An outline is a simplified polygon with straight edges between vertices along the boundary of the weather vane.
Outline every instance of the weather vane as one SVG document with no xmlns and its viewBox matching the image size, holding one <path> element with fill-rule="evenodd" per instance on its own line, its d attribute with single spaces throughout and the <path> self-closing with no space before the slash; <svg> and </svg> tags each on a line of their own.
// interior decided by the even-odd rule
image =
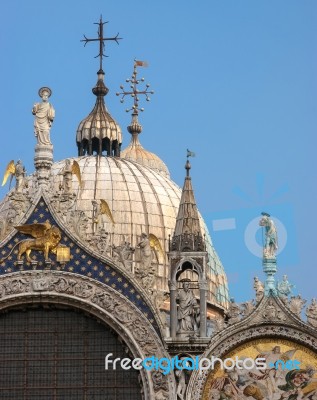
<svg viewBox="0 0 317 400">
<path fill-rule="evenodd" d="M 149 95 L 155 92 L 149 90 L 150 85 L 147 83 L 144 90 L 138 90 L 138 86 L 140 82 L 144 82 L 144 78 L 137 79 L 137 73 L 138 75 L 137 67 L 146 67 L 148 66 L 147 62 L 143 61 L 134 60 L 134 69 L 131 78 L 126 79 L 126 83 L 130 83 L 130 91 L 125 91 L 123 85 L 120 86 L 121 92 L 116 93 L 117 96 L 122 95 L 120 100 L 123 104 L 125 96 L 130 95 L 133 99 L 133 105 L 130 109 L 126 109 L 126 112 L 133 111 L 133 114 L 138 115 L 139 111 L 143 112 L 145 108 L 139 108 L 139 95 L 146 95 L 146 101 L 150 101 Z"/>
<path fill-rule="evenodd" d="M 100 59 L 100 70 L 102 70 L 102 61 L 103 57 L 109 57 L 104 53 L 105 49 L 105 41 L 115 41 L 118 45 L 119 43 L 118 41 L 122 39 L 118 37 L 119 33 L 114 37 L 109 37 L 111 38 L 104 37 L 103 31 L 104 25 L 109 22 L 108 21 L 104 22 L 102 20 L 102 16 L 100 16 L 100 21 L 97 23 L 93 23 L 97 25 L 98 25 L 98 38 L 93 38 L 89 39 L 84 34 L 84 39 L 81 40 L 81 42 L 85 42 L 84 47 L 89 42 L 97 41 L 98 42 L 99 40 L 99 53 L 95 58 L 99 57 Z"/>
</svg>

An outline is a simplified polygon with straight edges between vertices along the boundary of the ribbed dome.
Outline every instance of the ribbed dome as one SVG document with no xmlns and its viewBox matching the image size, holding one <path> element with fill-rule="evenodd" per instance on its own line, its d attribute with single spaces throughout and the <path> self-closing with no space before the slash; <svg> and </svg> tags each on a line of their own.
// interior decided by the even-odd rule
<svg viewBox="0 0 317 400">
<path fill-rule="evenodd" d="M 89 115 L 81 121 L 77 129 L 76 140 L 78 148 L 78 155 L 91 155 L 95 153 L 101 156 L 104 151 L 109 155 L 119 156 L 122 139 L 122 135 L 121 128 L 108 112 L 104 100 L 104 96 L 109 92 L 103 81 L 104 73 L 101 69 L 98 73 L 98 80 L 96 85 L 92 90 L 97 97 L 95 105 L 93 109 Z"/>
<path fill-rule="evenodd" d="M 170 178 L 170 174 L 168 169 L 164 162 L 155 154 L 144 149 L 139 141 L 137 136 L 132 136 L 131 142 L 126 149 L 121 152 L 121 157 L 127 160 L 136 162 L 153 170 L 159 173 L 168 178 Z"/>
<path fill-rule="evenodd" d="M 115 224 L 112 224 L 110 220 L 106 221 L 105 229 L 112 234 L 112 244 L 116 246 L 127 240 L 134 248 L 139 244 L 142 232 L 154 234 L 158 239 L 166 254 L 159 259 L 157 284 L 159 289 L 168 291 L 168 263 L 167 256 L 169 236 L 173 234 L 181 196 L 181 190 L 173 181 L 150 168 L 133 161 L 115 157 L 81 157 L 75 159 L 80 166 L 82 183 L 82 188 L 80 189 L 76 177 L 73 175 L 73 190 L 75 191 L 77 200 L 76 209 L 84 211 L 90 222 L 93 218 L 93 210 L 92 201 L 105 200 L 109 205 Z M 208 300 L 215 304 L 225 305 L 228 299 L 227 279 L 221 263 L 212 245 L 208 230 L 200 214 L 199 213 L 200 224 L 202 228 L 202 235 L 206 235 L 206 243 L 209 256 L 209 289 Z M 62 177 L 62 172 L 65 166 L 65 160 L 54 164 L 52 168 L 55 190 L 58 191 Z M 91 222 L 88 226 L 88 233 L 92 231 Z"/>
</svg>

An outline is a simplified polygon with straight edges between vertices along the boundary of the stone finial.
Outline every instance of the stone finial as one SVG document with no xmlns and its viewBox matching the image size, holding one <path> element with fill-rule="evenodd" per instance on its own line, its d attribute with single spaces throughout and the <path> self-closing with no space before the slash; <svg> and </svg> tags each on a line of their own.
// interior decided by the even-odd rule
<svg viewBox="0 0 317 400">
<path fill-rule="evenodd" d="M 307 320 L 308 324 L 309 324 L 314 327 L 317 328 L 317 302 L 316 298 L 314 298 L 311 300 L 311 304 L 307 306 L 306 311 Z"/>
</svg>

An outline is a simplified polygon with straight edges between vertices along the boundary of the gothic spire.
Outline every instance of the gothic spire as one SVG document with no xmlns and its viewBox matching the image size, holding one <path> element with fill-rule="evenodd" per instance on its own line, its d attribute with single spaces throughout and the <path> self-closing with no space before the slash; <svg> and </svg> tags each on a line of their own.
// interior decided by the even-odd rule
<svg viewBox="0 0 317 400">
<path fill-rule="evenodd" d="M 201 234 L 201 230 L 200 225 L 198 212 L 190 175 L 191 166 L 188 158 L 185 165 L 186 174 L 176 221 L 175 229 L 172 241 L 172 250 L 185 251 L 204 251 L 205 249 L 204 240 Z"/>
</svg>

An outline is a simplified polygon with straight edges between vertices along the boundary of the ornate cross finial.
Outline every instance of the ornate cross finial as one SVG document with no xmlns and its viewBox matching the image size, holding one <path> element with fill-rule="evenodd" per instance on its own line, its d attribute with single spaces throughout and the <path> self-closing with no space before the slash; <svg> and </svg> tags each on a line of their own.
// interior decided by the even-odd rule
<svg viewBox="0 0 317 400">
<path fill-rule="evenodd" d="M 121 92 L 116 93 L 117 96 L 122 95 L 120 100 L 123 104 L 125 96 L 130 95 L 133 99 L 133 105 L 130 109 L 126 109 L 126 112 L 133 111 L 133 115 L 138 115 L 139 111 L 143 112 L 145 108 L 139 108 L 139 95 L 146 95 L 146 101 L 150 101 L 149 95 L 155 92 L 149 90 L 150 85 L 146 84 L 145 90 L 138 90 L 138 86 L 140 82 L 144 82 L 144 77 L 138 80 L 137 77 L 138 72 L 136 67 L 146 67 L 149 65 L 144 61 L 134 60 L 134 69 L 131 78 L 126 79 L 126 82 L 130 83 L 131 91 L 125 91 L 123 85 L 120 86 Z"/>
<path fill-rule="evenodd" d="M 104 22 L 102 20 L 102 16 L 100 16 L 100 22 L 94 24 L 98 25 L 98 38 L 93 38 L 91 39 L 87 38 L 84 34 L 84 39 L 81 40 L 81 42 L 85 42 L 84 47 L 89 42 L 95 41 L 99 41 L 99 53 L 95 58 L 99 57 L 100 59 L 100 70 L 102 70 L 102 61 L 103 57 L 109 57 L 104 53 L 105 47 L 105 41 L 114 41 L 118 44 L 120 43 L 117 41 L 123 39 L 118 37 L 119 33 L 114 37 L 112 37 L 108 38 L 103 36 L 103 28 L 106 23 L 108 23 L 108 21 Z"/>
</svg>

